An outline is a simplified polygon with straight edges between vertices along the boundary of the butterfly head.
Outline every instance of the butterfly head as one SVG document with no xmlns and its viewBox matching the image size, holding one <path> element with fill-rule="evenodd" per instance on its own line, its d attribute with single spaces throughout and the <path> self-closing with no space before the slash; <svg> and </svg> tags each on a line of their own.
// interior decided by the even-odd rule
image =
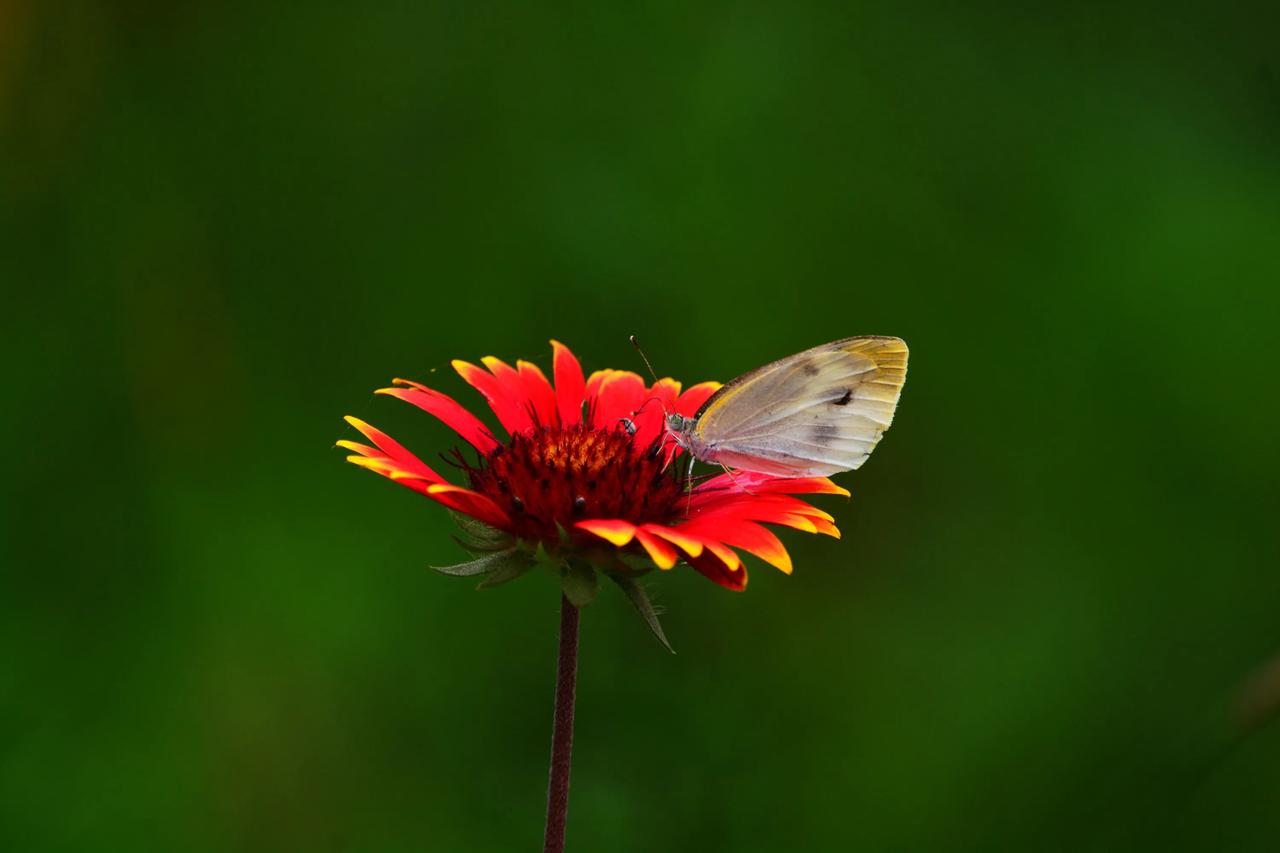
<svg viewBox="0 0 1280 853">
<path fill-rule="evenodd" d="M 668 412 L 665 416 L 665 423 L 668 433 L 673 437 L 675 441 L 683 447 L 687 447 L 688 439 L 696 424 L 696 418 L 687 417 L 676 412 Z"/>
</svg>

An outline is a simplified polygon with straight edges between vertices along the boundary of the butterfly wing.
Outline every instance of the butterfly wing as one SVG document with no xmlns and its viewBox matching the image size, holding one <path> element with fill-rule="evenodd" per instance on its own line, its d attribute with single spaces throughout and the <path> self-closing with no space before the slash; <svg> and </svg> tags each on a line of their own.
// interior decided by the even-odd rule
<svg viewBox="0 0 1280 853">
<path fill-rule="evenodd" d="M 708 451 L 707 459 L 740 469 L 784 476 L 823 476 L 860 467 L 891 423 L 906 375 L 908 352 L 905 342 L 896 337 L 854 337 L 816 347 L 759 368 L 726 385 L 709 398 L 698 413 L 694 435 Z"/>
</svg>

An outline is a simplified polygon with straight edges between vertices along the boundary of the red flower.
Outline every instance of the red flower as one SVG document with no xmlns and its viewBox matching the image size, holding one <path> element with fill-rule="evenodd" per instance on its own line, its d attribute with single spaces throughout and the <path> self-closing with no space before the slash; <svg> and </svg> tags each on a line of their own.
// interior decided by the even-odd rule
<svg viewBox="0 0 1280 853">
<path fill-rule="evenodd" d="M 455 454 L 470 483 L 465 487 L 451 483 L 387 435 L 355 417 L 346 417 L 374 446 L 343 440 L 337 444 L 354 452 L 347 460 L 383 475 L 482 523 L 504 542 L 553 554 L 571 553 L 593 564 L 624 573 L 635 570 L 637 556 L 665 571 L 682 561 L 729 590 L 744 590 L 748 577 L 737 549 L 753 554 L 784 572 L 793 570 L 788 552 L 763 522 L 839 537 L 831 515 L 793 496 L 804 493 L 849 493 L 826 478 L 787 479 L 746 472 L 718 475 L 696 483 L 689 494 L 680 473 L 683 466 L 669 464 L 682 451 L 665 437 L 663 409 L 691 417 L 720 384 L 706 381 L 681 392 L 681 383 L 667 377 L 648 386 L 637 373 L 614 370 L 597 371 L 585 380 L 577 358 L 563 345 L 553 340 L 554 386 L 535 364 L 519 360 L 514 368 L 496 358 L 483 358 L 484 368 L 460 360 L 452 363 L 462 378 L 483 395 L 508 436 L 504 442 L 477 417 L 445 394 L 401 378 L 377 393 L 400 398 L 439 418 L 477 451 L 480 458 L 474 466 Z"/>
</svg>

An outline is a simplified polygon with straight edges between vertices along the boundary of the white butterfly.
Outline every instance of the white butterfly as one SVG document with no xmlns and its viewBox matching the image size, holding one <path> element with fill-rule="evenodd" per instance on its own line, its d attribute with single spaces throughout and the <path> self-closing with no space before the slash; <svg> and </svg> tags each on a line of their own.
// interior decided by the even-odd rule
<svg viewBox="0 0 1280 853">
<path fill-rule="evenodd" d="M 824 476 L 861 467 L 891 423 L 906 375 L 908 349 L 904 341 L 895 337 L 850 337 L 786 357 L 747 373 L 718 389 L 691 418 L 674 413 L 666 414 L 666 433 L 694 458 L 730 468 L 784 477 Z"/>
</svg>

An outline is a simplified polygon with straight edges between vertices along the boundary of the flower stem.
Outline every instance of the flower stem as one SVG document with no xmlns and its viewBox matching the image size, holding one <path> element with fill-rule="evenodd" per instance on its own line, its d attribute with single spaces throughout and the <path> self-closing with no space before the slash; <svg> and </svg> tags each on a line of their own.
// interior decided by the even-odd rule
<svg viewBox="0 0 1280 853">
<path fill-rule="evenodd" d="M 544 848 L 544 853 L 560 853 L 564 850 L 571 763 L 576 686 L 579 622 L 579 609 L 562 595 L 561 605 L 559 650 L 551 758 L 549 776 L 548 801 Z"/>
</svg>

